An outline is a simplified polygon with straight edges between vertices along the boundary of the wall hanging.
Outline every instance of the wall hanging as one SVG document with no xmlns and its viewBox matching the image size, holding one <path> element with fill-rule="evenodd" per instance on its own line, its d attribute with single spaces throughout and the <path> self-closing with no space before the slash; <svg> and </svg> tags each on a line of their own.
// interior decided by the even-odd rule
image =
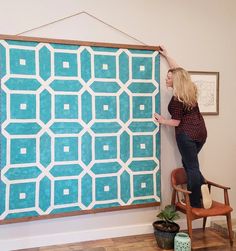
<svg viewBox="0 0 236 251">
<path fill-rule="evenodd" d="M 97 212 L 160 205 L 160 134 L 158 125 L 154 123 L 153 112 L 159 112 L 160 100 L 159 84 L 160 80 L 158 47 L 87 42 L 1 35 L 0 40 L 1 116 L 1 168 L 0 191 L 0 224 Z"/>
</svg>

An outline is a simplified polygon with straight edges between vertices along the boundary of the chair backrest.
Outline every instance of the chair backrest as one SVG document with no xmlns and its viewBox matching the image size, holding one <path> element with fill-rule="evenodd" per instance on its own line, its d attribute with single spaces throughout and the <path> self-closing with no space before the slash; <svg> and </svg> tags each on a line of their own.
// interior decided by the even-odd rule
<svg viewBox="0 0 236 251">
<path fill-rule="evenodd" d="M 186 184 L 187 182 L 187 178 L 186 173 L 184 169 L 185 168 L 176 168 L 178 169 L 174 169 L 171 174 L 171 181 L 172 185 L 177 185 L 175 186 Z"/>
</svg>

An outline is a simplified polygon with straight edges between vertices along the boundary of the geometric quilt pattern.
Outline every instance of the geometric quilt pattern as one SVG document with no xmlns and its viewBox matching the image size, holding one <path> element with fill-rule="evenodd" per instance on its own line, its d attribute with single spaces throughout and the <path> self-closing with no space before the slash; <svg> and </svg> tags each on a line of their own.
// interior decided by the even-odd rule
<svg viewBox="0 0 236 251">
<path fill-rule="evenodd" d="M 134 205 L 147 205 L 151 203 L 160 202 L 160 134 L 158 125 L 154 123 L 153 116 L 154 112 L 159 112 L 160 93 L 159 89 L 160 69 L 159 71 L 160 59 L 158 51 L 138 49 L 128 49 L 94 46 L 89 46 L 10 40 L 0 40 L 1 117 L 1 167 L 0 190 L 0 220 L 15 219 L 80 211 L 93 210 L 101 208 L 110 210 L 115 207 L 124 207 Z"/>
</svg>

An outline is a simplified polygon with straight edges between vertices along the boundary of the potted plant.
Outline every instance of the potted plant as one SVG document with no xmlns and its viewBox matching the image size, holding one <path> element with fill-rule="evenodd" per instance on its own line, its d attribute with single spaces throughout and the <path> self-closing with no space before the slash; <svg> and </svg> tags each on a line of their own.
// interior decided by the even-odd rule
<svg viewBox="0 0 236 251">
<path fill-rule="evenodd" d="M 163 208 L 157 216 L 160 220 L 153 222 L 154 233 L 157 243 L 158 246 L 163 249 L 173 249 L 174 247 L 174 240 L 175 236 L 179 231 L 180 228 L 178 224 L 174 222 L 176 220 L 180 218 L 179 213 L 175 210 L 175 206 L 171 205 L 167 205 L 164 209 Z"/>
</svg>

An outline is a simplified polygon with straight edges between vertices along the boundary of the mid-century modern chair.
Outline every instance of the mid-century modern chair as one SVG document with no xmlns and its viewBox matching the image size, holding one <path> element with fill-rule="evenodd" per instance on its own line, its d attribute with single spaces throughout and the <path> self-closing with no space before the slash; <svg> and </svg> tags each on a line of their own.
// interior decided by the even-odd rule
<svg viewBox="0 0 236 251">
<path fill-rule="evenodd" d="M 172 171 L 171 176 L 171 183 L 173 188 L 172 199 L 171 204 L 176 206 L 176 210 L 180 211 L 186 215 L 188 232 L 191 239 L 192 237 L 192 221 L 196 219 L 203 218 L 203 230 L 205 230 L 206 223 L 207 217 L 225 215 L 227 220 L 228 229 L 230 244 L 233 245 L 233 235 L 231 217 L 231 211 L 233 210 L 230 206 L 228 192 L 229 187 L 226 187 L 206 180 L 210 191 L 212 186 L 223 190 L 224 198 L 224 203 L 215 201 L 213 200 L 211 208 L 207 209 L 201 208 L 195 208 L 191 207 L 190 202 L 189 195 L 191 192 L 186 189 L 187 177 L 184 168 L 177 168 Z"/>
</svg>

